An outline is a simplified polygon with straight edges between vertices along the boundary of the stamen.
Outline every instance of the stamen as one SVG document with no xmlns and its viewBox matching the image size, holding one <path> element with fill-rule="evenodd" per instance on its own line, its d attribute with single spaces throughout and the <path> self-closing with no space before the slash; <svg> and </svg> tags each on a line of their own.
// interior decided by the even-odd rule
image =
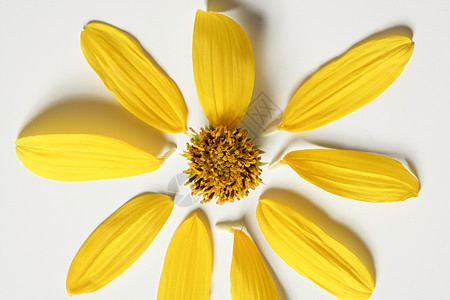
<svg viewBox="0 0 450 300">
<path fill-rule="evenodd" d="M 185 185 L 190 185 L 192 190 L 192 195 L 200 195 L 204 197 L 201 203 L 205 203 L 215 199 L 217 204 L 222 204 L 226 202 L 233 202 L 247 196 L 250 189 L 254 189 L 262 182 L 259 176 L 261 172 L 259 165 L 260 160 L 258 147 L 247 136 L 247 131 L 240 129 L 229 130 L 224 126 L 219 126 L 216 128 L 211 127 L 207 128 L 201 128 L 200 134 L 190 128 L 195 135 L 187 145 L 187 150 L 184 152 L 189 162 L 189 168 L 183 172 L 190 175 Z"/>
</svg>

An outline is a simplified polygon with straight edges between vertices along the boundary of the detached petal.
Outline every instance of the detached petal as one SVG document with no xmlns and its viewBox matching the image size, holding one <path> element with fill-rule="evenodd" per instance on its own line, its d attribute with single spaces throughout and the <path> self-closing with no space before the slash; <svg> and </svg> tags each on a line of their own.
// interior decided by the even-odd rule
<svg viewBox="0 0 450 300">
<path fill-rule="evenodd" d="M 125 271 L 142 255 L 152 242 L 170 215 L 174 205 L 172 200 L 168 196 L 150 194 L 138 197 L 131 200 L 120 208 L 100 225 L 89 237 L 82 246 L 73 260 L 67 275 L 66 287 L 69 294 L 81 294 L 95 291 L 106 285 Z"/>
<path fill-rule="evenodd" d="M 370 202 L 389 202 L 402 201 L 412 197 L 417 197 L 419 189 L 419 182 L 401 163 L 389 157 L 357 151 L 326 149 L 311 149 L 305 150 L 292 151 L 285 156 L 281 162 L 288 165 L 303 178 L 313 184 L 331 193 L 347 198 Z"/>
<path fill-rule="evenodd" d="M 362 107 L 372 101 L 388 88 L 401 73 L 413 53 L 413 43 L 409 38 L 402 36 L 391 36 L 391 37 L 370 41 L 352 49 L 319 70 L 301 86 L 290 101 L 282 117 L 282 124 L 277 128 L 292 132 L 301 132 L 310 130 L 320 127 L 343 117 Z"/>
<path fill-rule="evenodd" d="M 162 273 L 159 285 L 157 299 L 161 299 L 168 300 L 172 299 L 176 300 L 183 299 L 209 299 L 212 267 L 212 247 L 210 238 L 206 226 L 196 212 L 183 222 L 175 233 L 167 250 Z"/>
<path fill-rule="evenodd" d="M 83 181 L 118 178 L 137 175 L 153 171 L 159 168 L 163 160 L 120 140 L 104 136 L 91 134 L 50 134 L 19 138 L 16 142 L 16 153 L 24 165 L 32 172 L 38 175 L 49 179 L 65 181 Z"/>
<path fill-rule="evenodd" d="M 234 235 L 233 254 L 231 266 L 230 280 L 231 286 L 231 295 L 233 300 L 245 300 L 249 299 L 270 300 L 274 300 L 279 299 L 275 285 L 271 276 L 256 246 L 250 238 L 241 230 L 232 229 L 231 231 Z"/>
<path fill-rule="evenodd" d="M 288 265 L 301 275 L 309 279 L 339 299 L 369 299 L 374 289 L 374 282 L 369 272 L 363 263 L 351 252 L 341 244 L 329 236 L 313 223 L 292 209 L 272 200 L 264 199 L 259 201 L 256 214 L 261 231 L 272 248 Z"/>
<path fill-rule="evenodd" d="M 193 38 L 193 65 L 196 88 L 200 103 L 207 118 L 213 126 L 223 125 L 232 128 L 236 127 L 244 116 L 251 99 L 254 82 L 255 72 L 254 59 L 250 43 L 243 29 L 232 19 L 216 12 L 205 12 L 198 10 L 196 15 Z"/>
<path fill-rule="evenodd" d="M 161 70 L 152 62 L 136 40 L 126 33 L 112 26 L 102 23 L 93 22 L 87 25 L 81 35 L 81 47 L 85 57 L 88 62 L 104 83 L 107 89 L 111 91 L 119 102 L 134 115 L 155 128 L 170 133 L 182 132 L 186 127 L 187 110 L 184 100 L 176 84 Z"/>
</svg>

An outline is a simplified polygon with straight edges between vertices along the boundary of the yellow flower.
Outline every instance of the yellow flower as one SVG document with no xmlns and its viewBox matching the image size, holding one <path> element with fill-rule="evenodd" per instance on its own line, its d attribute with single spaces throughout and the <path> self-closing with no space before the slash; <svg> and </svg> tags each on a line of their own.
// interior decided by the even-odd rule
<svg viewBox="0 0 450 300">
<path fill-rule="evenodd" d="M 242 129 L 237 128 L 250 103 L 255 75 L 254 61 L 250 43 L 241 26 L 221 13 L 199 11 L 195 19 L 192 53 L 195 82 L 200 103 L 211 126 L 194 133 L 185 153 L 189 163 L 189 182 L 193 194 L 203 195 L 203 203 L 215 199 L 220 204 L 244 197 L 260 182 L 260 151 Z M 402 35 L 372 40 L 353 48 L 318 71 L 301 86 L 290 101 L 277 128 L 290 132 L 302 132 L 322 126 L 349 114 L 376 98 L 399 76 L 412 54 L 413 42 Z M 175 83 L 148 57 L 136 40 L 126 33 L 107 24 L 94 22 L 87 25 L 81 35 L 81 47 L 88 62 L 120 103 L 137 117 L 155 128 L 170 133 L 186 133 L 187 109 L 183 98 Z M 340 299 L 368 299 L 374 288 L 374 280 L 365 265 L 350 251 L 296 211 L 271 199 L 260 199 L 256 215 L 261 231 L 274 251 L 292 268 Z M 100 225 L 80 248 L 69 269 L 66 285 L 69 294 L 82 294 L 100 289 L 129 268 L 149 246 L 165 223 L 174 208 L 173 200 L 164 195 L 146 194 L 130 200 Z M 125 142 L 109 137 L 90 134 L 50 134 L 19 138 L 16 143 L 17 156 L 29 170 L 42 177 L 65 181 L 80 181 L 119 178 L 157 170 L 167 157 L 158 158 Z M 396 160 L 384 156 L 355 151 L 328 149 L 307 149 L 288 152 L 280 162 L 289 166 L 303 178 L 329 192 L 351 199 L 372 202 L 394 202 L 417 196 L 419 188 L 418 180 Z M 180 226 L 173 237 L 167 251 L 157 294 L 158 299 L 209 299 L 213 256 L 208 221 L 200 211 L 194 211 Z M 230 228 L 234 241 L 230 277 L 232 299 L 278 299 L 278 293 L 272 278 L 256 246 L 243 230 Z"/>
</svg>

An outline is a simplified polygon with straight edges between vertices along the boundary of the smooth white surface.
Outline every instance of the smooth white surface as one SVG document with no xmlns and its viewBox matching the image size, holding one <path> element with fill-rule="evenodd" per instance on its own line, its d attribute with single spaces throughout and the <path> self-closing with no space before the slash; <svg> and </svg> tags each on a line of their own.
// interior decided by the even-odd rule
<svg viewBox="0 0 450 300">
<path fill-rule="evenodd" d="M 282 111 L 299 83 L 323 64 L 342 53 L 352 45 L 373 34 L 397 26 L 407 26 L 413 33 L 415 51 L 404 72 L 394 84 L 376 100 L 353 114 L 319 129 L 302 134 L 279 133 L 260 140 L 266 153 L 262 160 L 270 161 L 283 150 L 300 149 L 314 144 L 403 156 L 411 163 L 421 182 L 420 196 L 401 203 L 387 204 L 363 203 L 334 196 L 302 180 L 286 166 L 270 171 L 263 169 L 264 183 L 246 199 L 231 205 L 201 205 L 212 225 L 222 221 L 235 221 L 245 216 L 247 226 L 273 272 L 284 296 L 289 299 L 334 299 L 331 295 L 290 269 L 270 248 L 259 230 L 254 213 L 259 195 L 267 190 L 269 194 L 305 198 L 299 201 L 304 213 L 361 257 L 371 256 L 376 274 L 376 287 L 372 299 L 449 299 L 450 235 L 449 151 L 450 67 L 450 2 L 433 0 L 325 1 L 214 0 L 209 5 L 230 9 L 225 13 L 241 24 L 248 34 L 254 49 L 257 73 L 254 98 L 262 92 Z M 177 83 L 185 98 L 189 110 L 188 125 L 197 128 L 207 123 L 197 99 L 192 73 L 191 54 L 192 29 L 196 9 L 206 9 L 206 1 L 105 1 L 53 1 L 4 1 L 0 2 L 0 14 L 2 45 L 0 49 L 0 142 L 1 175 L 0 180 L 0 299 L 155 299 L 166 248 L 173 233 L 186 215 L 196 207 L 176 207 L 164 228 L 144 255 L 127 271 L 107 286 L 94 293 L 69 298 L 65 290 L 65 279 L 71 260 L 83 242 L 99 223 L 129 199 L 145 191 L 168 193 L 169 183 L 187 167 L 184 159 L 176 154 L 156 172 L 124 179 L 81 183 L 66 183 L 47 180 L 30 173 L 15 156 L 14 141 L 28 124 L 35 124 L 34 132 L 107 132 L 113 130 L 118 135 L 144 144 L 163 153 L 170 141 L 177 144 L 181 153 L 187 138 L 182 135 L 163 135 L 157 133 L 122 109 L 85 61 L 79 46 L 79 35 L 84 25 L 91 20 L 101 20 L 130 32 Z M 229 299 L 229 271 L 231 259 L 232 235 L 213 229 L 214 259 L 211 299 Z"/>
</svg>

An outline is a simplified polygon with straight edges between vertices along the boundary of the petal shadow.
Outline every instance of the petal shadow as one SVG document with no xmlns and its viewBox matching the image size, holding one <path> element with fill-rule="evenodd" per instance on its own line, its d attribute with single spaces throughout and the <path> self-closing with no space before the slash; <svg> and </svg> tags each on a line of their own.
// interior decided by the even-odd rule
<svg viewBox="0 0 450 300">
<path fill-rule="evenodd" d="M 295 192 L 283 189 L 273 188 L 266 190 L 260 198 L 265 198 L 275 200 L 288 206 L 300 213 L 319 227 L 326 233 L 346 247 L 360 259 L 367 268 L 375 282 L 376 280 L 376 273 L 373 258 L 369 250 L 359 236 L 346 226 L 331 219 L 324 211 L 301 195 Z"/>
<path fill-rule="evenodd" d="M 235 1 L 233 0 L 207 0 L 207 10 L 208 12 L 212 11 L 219 12 L 223 12 L 232 9 L 240 5 Z"/>
<path fill-rule="evenodd" d="M 96 134 L 108 136 L 122 140 L 132 145 L 140 148 L 154 155 L 159 155 L 167 142 L 165 135 L 161 132 L 153 128 L 136 118 L 119 104 L 112 102 L 107 99 L 86 95 L 80 95 L 62 99 L 55 104 L 45 109 L 41 112 L 24 127 L 20 133 L 19 137 L 44 134 L 73 133 Z"/>
</svg>

